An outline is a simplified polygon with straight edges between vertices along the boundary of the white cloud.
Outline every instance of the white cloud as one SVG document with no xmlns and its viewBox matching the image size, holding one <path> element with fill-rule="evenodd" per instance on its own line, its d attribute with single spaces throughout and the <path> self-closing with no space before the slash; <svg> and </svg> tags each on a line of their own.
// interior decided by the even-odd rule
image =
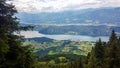
<svg viewBox="0 0 120 68">
<path fill-rule="evenodd" d="M 13 0 L 12 3 L 15 4 L 15 5 L 19 12 L 27 12 L 31 13 L 42 12 L 55 12 L 69 10 L 76 10 L 89 8 L 93 8 L 108 7 L 120 7 L 120 0 Z"/>
</svg>

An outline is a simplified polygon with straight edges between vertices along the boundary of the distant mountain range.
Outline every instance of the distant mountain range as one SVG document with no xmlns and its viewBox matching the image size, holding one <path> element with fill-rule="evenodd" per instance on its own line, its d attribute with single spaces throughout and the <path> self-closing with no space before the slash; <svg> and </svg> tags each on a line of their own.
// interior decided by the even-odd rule
<svg viewBox="0 0 120 68">
<path fill-rule="evenodd" d="M 87 9 L 75 11 L 67 11 L 61 12 L 45 13 L 38 13 L 34 14 L 28 13 L 20 13 L 16 15 L 20 20 L 21 24 L 22 23 L 28 24 L 27 23 L 31 24 L 35 23 L 33 24 L 120 24 L 120 9 L 119 7 L 117 8 L 107 8 L 91 9 Z"/>
</svg>

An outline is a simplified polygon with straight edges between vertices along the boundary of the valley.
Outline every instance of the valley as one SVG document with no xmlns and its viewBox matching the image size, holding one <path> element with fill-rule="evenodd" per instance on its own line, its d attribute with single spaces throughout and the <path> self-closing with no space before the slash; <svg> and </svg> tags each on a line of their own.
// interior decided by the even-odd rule
<svg viewBox="0 0 120 68">
<path fill-rule="evenodd" d="M 31 46 L 33 50 L 33 54 L 36 56 L 39 61 L 40 65 L 43 64 L 58 64 L 65 63 L 63 64 L 77 60 L 79 60 L 81 58 L 86 58 L 86 57 L 90 51 L 91 52 L 93 46 L 94 48 L 96 41 L 100 38 L 101 38 L 103 42 L 107 42 L 109 39 L 110 33 L 112 30 L 116 30 L 116 34 L 119 35 L 120 31 L 120 27 L 116 25 L 100 25 L 76 24 L 77 25 L 71 24 L 63 24 L 59 25 L 55 24 L 46 24 L 42 25 L 33 25 L 35 26 L 33 30 L 34 31 L 21 31 L 20 34 L 21 35 L 25 37 L 23 42 L 23 46 Z M 30 24 L 21 24 L 24 25 L 32 25 Z"/>
<path fill-rule="evenodd" d="M 107 42 L 109 39 L 110 33 L 113 29 L 116 30 L 117 35 L 119 35 L 120 29 L 119 31 L 120 27 L 119 26 L 109 25 L 87 25 L 83 24 L 75 25 L 71 24 L 51 25 L 48 24 L 44 25 L 33 25 L 36 27 L 32 30 L 34 31 L 22 31 L 20 35 L 24 36 L 25 37 L 23 42 L 23 46 L 31 45 L 29 46 L 31 46 L 33 50 L 33 54 L 36 56 L 39 61 L 40 65 L 43 64 L 44 67 L 44 64 L 58 64 L 65 63 L 63 64 L 77 60 L 79 60 L 81 58 L 86 58 L 86 57 L 90 51 L 91 52 L 93 46 L 94 48 L 96 41 L 100 38 L 101 38 L 103 42 Z"/>
<path fill-rule="evenodd" d="M 26 38 L 24 44 L 23 42 L 24 47 L 26 45 L 32 45 L 30 46 L 34 47 L 35 50 L 33 51 L 38 55 L 47 55 L 62 54 L 72 54 L 81 55 L 85 55 L 83 56 L 87 55 L 87 54 L 91 49 L 94 45 L 95 43 L 96 42 L 81 41 L 77 41 L 63 40 L 60 41 L 47 38 L 43 37 L 41 38 Z"/>
<path fill-rule="evenodd" d="M 66 0 L 14 0 L 0 0 L 0 68 L 120 68 L 120 0 Z"/>
<path fill-rule="evenodd" d="M 24 42 L 23 41 L 23 46 L 31 45 L 29 46 L 31 46 L 33 50 L 33 54 L 37 56 L 39 61 L 39 63 L 41 63 L 45 62 L 46 63 L 51 63 L 49 62 L 54 61 L 54 64 L 65 63 L 77 60 L 81 58 L 86 58 L 84 57 L 88 55 L 87 54 L 91 51 L 92 48 L 95 44 L 95 42 L 83 41 L 79 41 L 63 40 L 55 40 L 43 37 L 39 38 L 26 38 Z M 61 59 L 61 60 L 59 59 L 60 57 Z"/>
</svg>

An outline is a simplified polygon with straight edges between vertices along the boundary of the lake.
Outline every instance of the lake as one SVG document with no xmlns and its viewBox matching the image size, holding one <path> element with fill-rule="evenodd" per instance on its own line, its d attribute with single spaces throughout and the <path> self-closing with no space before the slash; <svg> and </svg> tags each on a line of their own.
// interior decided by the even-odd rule
<svg viewBox="0 0 120 68">
<path fill-rule="evenodd" d="M 42 37 L 45 37 L 57 40 L 69 40 L 82 41 L 97 41 L 100 37 L 102 40 L 103 41 L 108 41 L 109 40 L 109 36 L 102 36 L 94 37 L 90 36 L 78 35 L 50 35 L 42 34 L 37 31 L 22 31 L 21 30 L 20 35 L 25 37 L 26 38 Z"/>
</svg>

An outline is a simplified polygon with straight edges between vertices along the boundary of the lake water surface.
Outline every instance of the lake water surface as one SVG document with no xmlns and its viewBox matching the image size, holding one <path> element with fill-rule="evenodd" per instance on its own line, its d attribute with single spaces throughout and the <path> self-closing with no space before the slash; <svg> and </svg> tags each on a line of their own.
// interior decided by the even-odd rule
<svg viewBox="0 0 120 68">
<path fill-rule="evenodd" d="M 40 37 L 45 37 L 57 40 L 73 40 L 80 41 L 78 40 L 83 41 L 97 41 L 100 37 L 102 40 L 103 41 L 108 41 L 109 39 L 109 37 L 107 36 L 102 36 L 94 37 L 90 36 L 78 35 L 50 35 L 42 34 L 37 31 L 21 31 L 20 34 L 21 35 L 25 37 L 25 38 L 29 38 Z"/>
</svg>

